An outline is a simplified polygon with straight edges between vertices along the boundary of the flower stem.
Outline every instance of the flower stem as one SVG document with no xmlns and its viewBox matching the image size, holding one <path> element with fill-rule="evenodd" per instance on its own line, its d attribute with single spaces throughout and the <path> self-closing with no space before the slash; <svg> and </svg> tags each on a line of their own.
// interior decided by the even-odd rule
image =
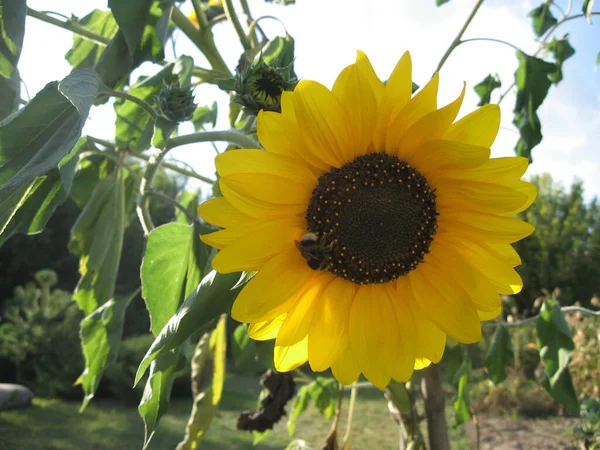
<svg viewBox="0 0 600 450">
<path fill-rule="evenodd" d="M 483 4 L 484 0 L 477 0 L 477 1 L 468 17 L 460 30 L 452 43 L 440 60 L 434 74 L 440 71 L 443 66 L 448 58 L 455 48 L 459 46 L 461 42 L 461 38 L 472 21 L 482 4 Z"/>
<path fill-rule="evenodd" d="M 167 201 L 174 205 L 177 208 L 187 217 L 189 221 L 193 224 L 198 222 L 197 218 L 192 215 L 188 209 L 179 202 L 171 197 L 163 193 L 157 191 L 151 190 L 149 194 L 157 197 Z"/>
<path fill-rule="evenodd" d="M 248 148 L 253 149 L 260 148 L 260 144 L 253 139 L 235 130 L 226 130 L 224 131 L 207 131 L 178 136 L 172 138 L 167 141 L 166 146 L 167 150 L 180 146 L 199 142 L 216 141 L 222 141 L 231 143 L 243 148 Z"/>
<path fill-rule="evenodd" d="M 201 30 L 207 29 L 208 27 L 208 21 L 200 2 L 200 0 L 192 0 L 192 2 L 197 21 L 199 26 L 197 27 Z"/>
<path fill-rule="evenodd" d="M 240 0 L 241 7 L 243 12 L 246 16 L 246 24 L 249 26 L 253 21 L 249 6 L 247 0 Z M 255 31 L 249 29 L 247 34 L 248 38 L 252 43 L 252 47 L 258 47 L 259 43 L 258 38 Z"/>
<path fill-rule="evenodd" d="M 136 173 L 134 169 L 128 165 L 118 156 L 114 154 L 96 149 L 91 149 L 80 153 L 79 156 L 79 160 L 84 159 L 95 155 L 104 157 L 113 161 L 117 163 L 121 167 L 125 168 L 137 182 L 141 182 L 140 176 Z"/>
<path fill-rule="evenodd" d="M 141 107 L 151 116 L 153 120 L 157 120 L 158 114 L 151 105 L 144 100 L 135 96 L 129 94 L 125 92 L 116 91 L 108 89 L 102 89 L 100 93 L 102 96 L 102 94 L 130 101 L 137 104 Z"/>
<path fill-rule="evenodd" d="M 442 389 L 440 376 L 438 368 L 436 364 L 432 364 L 423 370 L 422 389 L 425 404 L 425 408 L 430 448 L 437 450 L 450 450 L 448 430 L 445 414 L 445 407 L 444 394 Z"/>
<path fill-rule="evenodd" d="M 106 46 L 110 41 L 110 39 L 92 31 L 79 24 L 78 22 L 71 20 L 62 21 L 51 16 L 43 12 L 40 12 L 29 7 L 27 7 L 27 15 L 28 15 L 42 21 L 56 26 L 65 29 L 96 43 L 96 44 Z"/>
<path fill-rule="evenodd" d="M 482 38 L 471 38 L 459 41 L 459 45 L 469 42 L 482 41 L 499 43 L 510 47 L 514 49 L 515 50 L 519 50 L 519 48 L 515 45 L 506 41 L 498 39 L 481 37 Z"/>
<path fill-rule="evenodd" d="M 251 46 L 245 32 L 242 27 L 238 17 L 233 6 L 232 0 L 223 0 L 223 7 L 226 15 L 228 19 L 232 24 L 237 34 L 241 44 L 245 51 L 251 49 Z"/>
<path fill-rule="evenodd" d="M 347 448 L 347 444 L 349 441 L 351 430 L 353 415 L 357 394 L 357 386 L 355 382 L 351 387 L 350 398 L 348 408 L 347 423 L 345 433 L 343 439 L 341 448 L 343 449 Z"/>
</svg>

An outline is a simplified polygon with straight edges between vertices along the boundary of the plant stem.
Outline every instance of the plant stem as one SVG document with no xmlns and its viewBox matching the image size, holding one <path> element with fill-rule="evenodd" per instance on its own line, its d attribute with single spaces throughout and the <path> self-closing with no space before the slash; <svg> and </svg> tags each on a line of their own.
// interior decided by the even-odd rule
<svg viewBox="0 0 600 450">
<path fill-rule="evenodd" d="M 249 148 L 251 149 L 260 148 L 259 143 L 247 136 L 234 130 L 226 130 L 224 131 L 207 131 L 195 133 L 187 135 L 177 136 L 170 139 L 166 143 L 166 149 L 168 150 L 180 146 L 199 142 L 216 141 L 222 141 L 231 143 L 243 148 Z"/>
<path fill-rule="evenodd" d="M 253 21 L 249 6 L 247 0 L 240 0 L 241 7 L 243 12 L 246 16 L 246 24 L 249 26 Z M 252 41 L 252 47 L 257 47 L 259 43 L 258 39 L 254 30 L 249 29 L 247 34 L 248 38 Z"/>
<path fill-rule="evenodd" d="M 250 50 L 251 46 L 245 32 L 242 27 L 238 17 L 233 6 L 232 0 L 223 0 L 222 4 L 226 15 L 228 19 L 232 24 L 236 32 L 244 50 Z"/>
<path fill-rule="evenodd" d="M 454 50 L 461 42 L 461 38 L 472 21 L 482 4 L 483 4 L 484 0 L 477 0 L 477 1 L 468 17 L 460 30 L 452 43 L 440 60 L 434 74 L 440 71 L 443 66 L 450 55 Z"/>
<path fill-rule="evenodd" d="M 460 41 L 459 45 L 469 42 L 480 41 L 494 42 L 508 46 L 516 50 L 520 49 L 515 45 L 503 40 L 492 38 L 488 38 L 482 37 L 480 38 L 471 38 L 463 40 Z"/>
<path fill-rule="evenodd" d="M 125 92 L 116 91 L 108 89 L 102 89 L 100 93 L 101 94 L 107 95 L 118 98 L 121 98 L 135 103 L 141 107 L 151 116 L 153 120 L 157 120 L 158 114 L 152 106 L 144 100 L 135 96 L 129 94 Z"/>
<path fill-rule="evenodd" d="M 125 168 L 137 182 L 140 182 L 141 180 L 140 176 L 136 173 L 134 169 L 130 167 L 118 156 L 114 154 L 96 149 L 91 149 L 80 153 L 79 156 L 79 160 L 84 159 L 91 156 L 98 155 L 116 162 L 119 166 Z"/>
<path fill-rule="evenodd" d="M 199 0 L 192 0 L 192 2 L 194 10 L 198 24 L 198 28 L 201 30 L 208 28 L 208 21 L 203 9 Z"/>
<path fill-rule="evenodd" d="M 341 450 L 346 449 L 347 444 L 349 441 L 351 430 L 353 415 L 357 394 L 357 386 L 355 382 L 351 387 L 350 398 L 348 408 L 347 423 L 345 432 L 342 443 Z"/>
<path fill-rule="evenodd" d="M 495 327 L 501 324 L 508 328 L 517 327 L 521 327 L 536 324 L 538 317 L 538 315 L 525 319 L 513 322 L 500 322 L 502 321 L 484 322 L 482 323 L 482 327 L 489 328 Z M 577 306 L 568 306 L 560 308 L 563 313 L 574 313 L 578 312 L 586 316 L 600 317 L 600 311 L 595 311 L 585 308 Z"/>
<path fill-rule="evenodd" d="M 189 221 L 193 224 L 198 222 L 197 218 L 192 215 L 186 207 L 176 200 L 169 196 L 163 193 L 157 191 L 151 190 L 149 194 L 163 199 L 171 203 L 177 208 L 187 217 Z"/>
<path fill-rule="evenodd" d="M 46 13 L 40 12 L 29 7 L 27 7 L 27 15 L 28 15 L 42 21 L 56 26 L 72 32 L 94 42 L 95 44 L 106 46 L 110 41 L 110 39 L 97 33 L 93 32 L 79 24 L 78 22 L 71 20 L 62 21 L 50 16 Z"/>
<path fill-rule="evenodd" d="M 139 193 L 137 201 L 136 210 L 139 219 L 145 236 L 146 236 L 155 228 L 149 211 L 149 198 L 152 184 L 162 161 L 169 151 L 168 149 L 163 149 L 158 153 L 150 157 L 140 184 Z"/>
<path fill-rule="evenodd" d="M 436 364 L 432 364 L 423 370 L 422 389 L 425 402 L 425 408 L 429 440 L 431 450 L 450 450 L 448 430 L 445 414 L 444 395 L 442 390 L 440 376 L 438 368 Z"/>
</svg>

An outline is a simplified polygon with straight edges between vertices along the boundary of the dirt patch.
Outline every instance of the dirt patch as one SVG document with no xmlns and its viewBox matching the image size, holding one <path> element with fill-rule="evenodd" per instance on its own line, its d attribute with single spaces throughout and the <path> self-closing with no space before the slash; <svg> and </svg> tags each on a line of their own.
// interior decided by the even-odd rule
<svg viewBox="0 0 600 450">
<path fill-rule="evenodd" d="M 581 448 L 579 442 L 573 435 L 573 427 L 578 423 L 580 419 L 558 417 L 533 419 L 513 419 L 488 415 L 478 416 L 480 433 L 480 450 L 577 450 Z M 467 434 L 473 445 L 476 449 L 476 425 L 472 422 L 468 422 L 466 429 Z"/>
</svg>

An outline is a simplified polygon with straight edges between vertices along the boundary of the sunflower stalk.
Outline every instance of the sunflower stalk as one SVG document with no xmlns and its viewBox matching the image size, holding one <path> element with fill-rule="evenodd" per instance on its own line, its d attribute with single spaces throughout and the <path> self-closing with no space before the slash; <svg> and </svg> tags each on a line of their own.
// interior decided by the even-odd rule
<svg viewBox="0 0 600 450">
<path fill-rule="evenodd" d="M 427 420 L 427 424 L 430 447 L 431 450 L 450 450 L 448 428 L 445 413 L 445 405 L 444 394 L 442 389 L 440 373 L 436 364 L 432 364 L 423 370 L 422 389 L 425 402 L 425 409 Z"/>
</svg>

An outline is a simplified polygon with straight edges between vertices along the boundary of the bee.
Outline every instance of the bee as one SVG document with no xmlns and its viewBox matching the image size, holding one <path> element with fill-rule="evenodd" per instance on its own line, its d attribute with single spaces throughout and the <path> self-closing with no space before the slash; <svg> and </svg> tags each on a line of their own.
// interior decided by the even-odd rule
<svg viewBox="0 0 600 450">
<path fill-rule="evenodd" d="M 314 233 L 309 232 L 304 235 L 300 241 L 295 241 L 297 248 L 305 259 L 309 267 L 314 270 L 324 270 L 327 266 L 330 258 L 329 253 L 334 243 L 327 244 Z"/>
</svg>

